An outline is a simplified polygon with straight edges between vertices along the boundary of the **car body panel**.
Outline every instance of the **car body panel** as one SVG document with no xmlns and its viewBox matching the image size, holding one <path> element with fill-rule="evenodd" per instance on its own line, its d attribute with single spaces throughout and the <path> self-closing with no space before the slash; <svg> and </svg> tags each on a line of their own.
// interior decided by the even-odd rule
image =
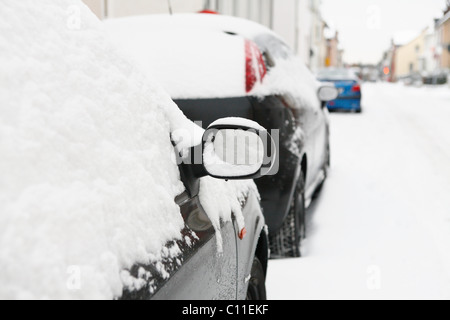
<svg viewBox="0 0 450 320">
<path fill-rule="evenodd" d="M 359 82 L 355 80 L 340 80 L 320 79 L 321 81 L 334 83 L 334 84 L 339 91 L 339 97 L 336 99 L 327 103 L 328 110 L 350 110 L 357 111 L 361 110 L 361 104 L 362 96 L 361 91 L 353 91 L 353 87 L 356 85 L 359 85 Z"/>
<path fill-rule="evenodd" d="M 182 215 L 186 225 L 182 232 L 183 238 L 166 246 L 170 249 L 176 245 L 182 251 L 177 257 L 165 258 L 161 264 L 137 265 L 130 271 L 133 276 L 139 276 L 139 269 L 142 268 L 153 275 L 158 274 L 157 270 L 164 269 L 168 273 L 164 276 L 151 277 L 144 287 L 137 291 L 124 291 L 122 299 L 144 300 L 151 299 L 155 300 L 208 299 L 236 299 L 236 291 L 237 260 L 236 249 L 236 240 L 234 222 L 229 222 L 222 225 L 223 251 L 220 255 L 217 250 L 215 230 L 201 205 L 198 196 L 188 200 L 180 206 Z"/>
<path fill-rule="evenodd" d="M 254 192 L 250 192 L 242 208 L 246 223 L 248 233 L 242 241 L 238 237 L 239 231 L 234 216 L 232 222 L 222 223 L 221 232 L 223 240 L 222 247 L 222 252 L 218 252 L 216 232 L 202 206 L 197 196 L 191 199 L 187 192 L 180 197 L 180 208 L 186 225 L 182 233 L 183 238 L 167 245 L 168 250 L 178 247 L 181 252 L 177 257 L 164 258 L 162 263 L 154 263 L 147 265 L 136 265 L 129 271 L 134 278 L 142 278 L 141 273 L 147 272 L 152 275 L 139 290 L 124 290 L 121 300 L 226 300 L 245 299 L 248 285 L 247 280 L 255 254 L 256 248 L 265 224 L 260 205 L 257 196 Z M 163 268 L 168 273 L 163 277 L 158 272 Z M 267 264 L 267 259 L 262 262 Z"/>
<path fill-rule="evenodd" d="M 335 110 L 342 110 L 357 111 L 361 110 L 361 98 L 350 98 L 344 99 L 338 98 L 338 99 L 331 101 L 327 103 L 327 108 L 332 111 Z"/>
<path fill-rule="evenodd" d="M 258 198 L 252 193 L 247 199 L 243 212 L 246 222 L 246 227 L 247 233 L 243 239 L 237 238 L 237 250 L 238 254 L 237 271 L 237 299 L 242 300 L 246 299 L 249 278 L 255 253 L 267 271 L 268 255 L 269 257 L 268 246 L 268 240 L 264 229 L 265 225 L 265 220 L 262 214 L 260 203 Z"/>
</svg>

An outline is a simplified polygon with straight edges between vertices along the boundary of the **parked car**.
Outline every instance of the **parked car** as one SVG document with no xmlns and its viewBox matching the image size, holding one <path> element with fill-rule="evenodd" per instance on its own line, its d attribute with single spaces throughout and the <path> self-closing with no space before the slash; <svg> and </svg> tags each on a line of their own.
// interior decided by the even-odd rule
<svg viewBox="0 0 450 320">
<path fill-rule="evenodd" d="M 81 1 L 61 0 L 57 1 L 12 1 L 0 3 L 3 22 L 0 26 L 0 68 L 2 72 L 0 91 L 1 136 L 0 141 L 2 180 L 0 187 L 0 228 L 2 235 L 0 243 L 0 299 L 266 299 L 265 280 L 268 256 L 267 235 L 256 188 L 252 180 L 262 175 L 273 166 L 274 158 L 262 157 L 265 151 L 262 137 L 270 138 L 262 127 L 249 120 L 227 118 L 210 125 L 206 132 L 186 118 L 160 86 L 145 76 L 107 40 L 98 20 Z M 83 17 L 82 29 L 70 29 L 63 18 L 74 3 Z M 255 161 L 232 163 L 223 154 L 231 154 L 231 160 L 240 156 L 241 151 Z M 230 136 L 245 135 L 236 145 L 219 145 Z M 200 160 L 189 161 L 196 152 L 200 152 Z"/>
<path fill-rule="evenodd" d="M 434 72 L 429 74 L 425 74 L 423 77 L 423 84 L 430 85 L 439 85 L 446 84 L 447 82 L 448 75 L 444 72 L 443 71 L 439 72 Z"/>
<path fill-rule="evenodd" d="M 323 100 L 338 97 L 335 87 L 326 86 L 322 88 L 304 64 L 296 58 L 288 46 L 272 31 L 251 21 L 225 16 L 201 14 L 185 14 L 181 15 L 160 15 L 113 19 L 106 22 L 106 27 L 114 41 L 136 59 L 147 73 L 157 77 L 186 116 L 193 121 L 201 121 L 204 128 L 220 117 L 235 116 L 253 120 L 268 129 L 277 130 L 279 154 L 278 173 L 256 180 L 261 197 L 264 214 L 269 228 L 271 257 L 297 257 L 301 255 L 301 240 L 306 236 L 305 211 L 319 187 L 325 180 L 330 163 L 329 119 Z M 153 50 L 152 46 L 158 47 L 160 51 Z"/>
<path fill-rule="evenodd" d="M 317 75 L 318 80 L 322 82 L 327 82 L 334 83 L 336 87 L 339 91 L 339 95 L 337 99 L 328 102 L 327 106 L 329 110 L 340 110 L 353 111 L 358 113 L 362 112 L 361 99 L 362 101 L 361 85 L 358 78 L 350 69 L 340 68 L 327 68 L 319 71 Z"/>
<path fill-rule="evenodd" d="M 423 85 L 424 84 L 424 80 L 423 76 L 420 73 L 414 72 L 407 75 L 398 77 L 397 80 L 404 84 L 404 85 L 411 86 L 419 87 Z"/>
</svg>

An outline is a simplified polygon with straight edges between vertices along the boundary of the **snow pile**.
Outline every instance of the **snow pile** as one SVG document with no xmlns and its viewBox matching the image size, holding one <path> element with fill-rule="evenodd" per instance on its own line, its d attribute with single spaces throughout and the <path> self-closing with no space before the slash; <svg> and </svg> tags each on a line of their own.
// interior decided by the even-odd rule
<svg viewBox="0 0 450 320">
<path fill-rule="evenodd" d="M 162 249 L 167 241 L 179 238 L 184 224 L 174 198 L 184 190 L 173 155 L 170 131 L 182 127 L 198 136 L 203 132 L 189 122 L 160 87 L 145 78 L 139 70 L 122 58 L 105 38 L 99 20 L 78 0 L 3 0 L 0 4 L 0 142 L 0 298 L 111 298 L 120 296 L 125 284 L 139 283 L 129 279 L 122 271 L 135 264 L 159 261 L 165 257 L 178 254 L 177 249 L 167 253 Z M 203 189 L 202 196 L 213 217 L 230 219 L 227 209 L 238 209 L 236 205 L 239 201 L 229 202 L 223 195 L 209 194 L 207 200 Z M 250 183 L 226 186 L 231 197 L 251 187 Z M 221 190 L 225 185 L 210 179 L 202 184 L 214 184 L 213 190 Z M 212 205 L 216 200 L 223 208 Z"/>
<path fill-rule="evenodd" d="M 287 59 L 276 59 L 276 66 L 270 70 L 264 79 L 262 84 L 257 84 L 251 95 L 262 98 L 269 95 L 282 95 L 288 93 L 298 100 L 303 105 L 318 106 L 320 102 L 318 98 L 318 94 L 319 84 L 313 75 L 300 58 L 296 57 L 292 57 Z"/>
<path fill-rule="evenodd" d="M 219 253 L 223 252 L 223 243 L 222 236 L 220 232 L 220 221 L 230 221 L 232 218 L 232 213 L 234 213 L 239 230 L 241 230 L 245 227 L 245 223 L 241 207 L 245 202 L 249 193 L 253 193 L 259 196 L 259 193 L 257 188 L 253 181 L 227 181 L 229 182 L 219 181 L 210 177 L 204 177 L 200 183 L 200 192 L 199 197 L 203 207 L 207 213 L 216 231 L 217 243 Z"/>
</svg>

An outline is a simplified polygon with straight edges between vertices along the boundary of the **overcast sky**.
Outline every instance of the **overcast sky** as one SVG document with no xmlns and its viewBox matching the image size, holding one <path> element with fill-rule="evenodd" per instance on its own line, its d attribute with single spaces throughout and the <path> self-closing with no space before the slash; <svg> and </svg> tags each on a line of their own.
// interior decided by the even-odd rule
<svg viewBox="0 0 450 320">
<path fill-rule="evenodd" d="M 382 54 L 388 47 L 393 36 L 404 39 L 410 38 L 412 34 L 419 34 L 421 30 L 432 24 L 434 18 L 442 17 L 442 12 L 445 7 L 446 0 L 322 0 L 322 13 L 326 22 L 340 32 L 341 47 L 345 50 L 344 61 L 348 63 L 376 63 L 380 61 Z"/>
</svg>

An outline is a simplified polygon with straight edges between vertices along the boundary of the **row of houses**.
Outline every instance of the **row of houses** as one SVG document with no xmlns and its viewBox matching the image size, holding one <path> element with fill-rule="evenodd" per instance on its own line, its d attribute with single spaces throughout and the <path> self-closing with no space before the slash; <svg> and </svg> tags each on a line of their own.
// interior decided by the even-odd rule
<svg viewBox="0 0 450 320">
<path fill-rule="evenodd" d="M 320 8 L 321 0 L 83 0 L 100 19 L 112 18 L 136 15 L 166 13 L 170 11 L 176 13 L 191 13 L 206 10 L 213 10 L 221 14 L 245 18 L 262 24 L 278 33 L 303 61 L 314 71 L 327 66 L 342 66 L 342 51 L 339 46 L 338 33 L 330 30 L 321 15 Z"/>
<path fill-rule="evenodd" d="M 444 12 L 442 17 L 434 20 L 433 24 L 423 30 L 413 38 L 405 42 L 400 39 L 393 39 L 390 48 L 384 54 L 380 67 L 383 71 L 386 80 L 391 81 L 395 81 L 400 80 L 406 77 L 431 78 L 438 82 L 440 78 L 445 79 L 450 73 L 450 1 L 448 1 L 448 7 Z"/>
</svg>

